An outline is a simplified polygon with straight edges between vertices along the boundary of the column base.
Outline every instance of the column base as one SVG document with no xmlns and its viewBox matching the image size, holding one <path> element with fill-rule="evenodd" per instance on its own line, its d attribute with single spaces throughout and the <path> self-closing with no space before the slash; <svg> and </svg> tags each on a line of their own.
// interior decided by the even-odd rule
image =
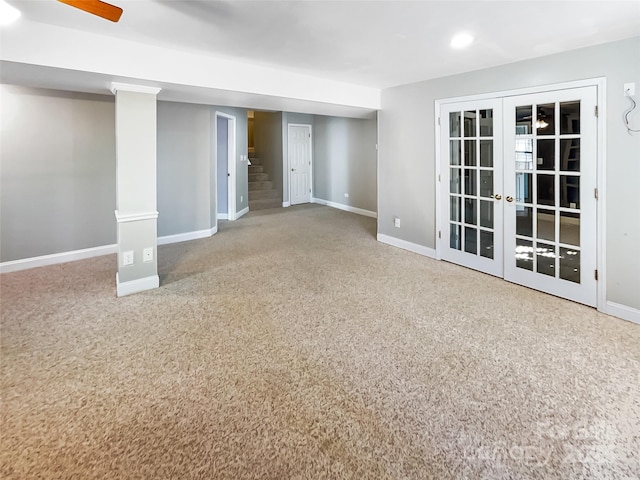
<svg viewBox="0 0 640 480">
<path fill-rule="evenodd" d="M 157 275 L 150 276 L 120 283 L 118 273 L 116 273 L 116 278 L 117 296 L 120 297 L 148 290 L 154 289 L 159 287 L 159 276 Z"/>
</svg>

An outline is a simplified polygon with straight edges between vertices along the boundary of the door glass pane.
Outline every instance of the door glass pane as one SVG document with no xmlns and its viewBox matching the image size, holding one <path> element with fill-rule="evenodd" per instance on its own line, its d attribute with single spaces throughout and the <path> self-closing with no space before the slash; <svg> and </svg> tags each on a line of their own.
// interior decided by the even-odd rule
<svg viewBox="0 0 640 480">
<path fill-rule="evenodd" d="M 450 165 L 460 165 L 461 159 L 461 144 L 460 140 L 450 140 Z"/>
<path fill-rule="evenodd" d="M 476 176 L 476 170 L 470 169 L 464 169 L 465 181 L 465 195 L 477 195 Z"/>
<path fill-rule="evenodd" d="M 450 130 L 449 135 L 451 137 L 461 137 L 460 126 L 460 112 L 450 112 L 449 117 L 449 126 Z"/>
<path fill-rule="evenodd" d="M 560 175 L 560 206 L 565 208 L 578 209 L 580 208 L 580 177 L 578 176 Z"/>
<path fill-rule="evenodd" d="M 450 168 L 450 193 L 461 193 L 461 183 L 460 178 L 461 174 L 459 168 Z"/>
<path fill-rule="evenodd" d="M 461 226 L 456 224 L 450 224 L 450 248 L 458 250 L 461 250 Z"/>
<path fill-rule="evenodd" d="M 559 261 L 560 265 L 560 278 L 576 283 L 580 283 L 580 251 L 576 249 L 562 248 L 561 246 L 560 251 L 560 257 Z"/>
<path fill-rule="evenodd" d="M 533 237 L 533 208 L 531 207 L 517 206 L 516 215 L 516 234 L 529 237 Z"/>
<path fill-rule="evenodd" d="M 538 209 L 537 214 L 537 238 L 554 242 L 555 240 L 555 211 L 551 210 L 546 210 Z"/>
<path fill-rule="evenodd" d="M 487 228 L 494 228 L 493 221 L 493 217 L 494 201 L 486 201 L 480 200 L 480 225 Z"/>
<path fill-rule="evenodd" d="M 516 138 L 515 143 L 516 152 L 515 153 L 515 168 L 518 170 L 533 170 L 533 140 L 530 138 Z"/>
<path fill-rule="evenodd" d="M 543 274 L 551 276 L 555 276 L 555 259 L 556 255 L 555 246 L 553 245 L 541 243 L 537 243 L 536 253 L 537 255 L 537 272 Z"/>
<path fill-rule="evenodd" d="M 480 118 L 480 136 L 493 136 L 493 112 L 491 108 L 486 110 L 479 110 Z"/>
<path fill-rule="evenodd" d="M 470 253 L 477 254 L 477 228 L 465 227 L 465 252 Z"/>
<path fill-rule="evenodd" d="M 553 135 L 555 132 L 555 103 L 539 105 L 537 107 L 536 127 L 536 131 L 538 135 Z"/>
<path fill-rule="evenodd" d="M 493 167 L 493 140 L 480 140 L 480 166 L 485 167 Z"/>
<path fill-rule="evenodd" d="M 537 174 L 537 202 L 540 204 L 553 206 L 555 203 L 555 195 L 554 180 L 555 176 L 553 175 Z"/>
<path fill-rule="evenodd" d="M 515 251 L 516 265 L 518 268 L 522 268 L 528 270 L 533 271 L 533 251 L 532 242 L 527 240 L 516 239 L 516 247 Z"/>
<path fill-rule="evenodd" d="M 516 173 L 516 202 L 525 203 L 533 203 L 532 194 L 532 174 L 526 173 Z"/>
<path fill-rule="evenodd" d="M 450 221 L 461 221 L 461 207 L 462 209 L 461 201 L 461 197 L 450 196 Z"/>
<path fill-rule="evenodd" d="M 560 212 L 560 224 L 559 241 L 566 244 L 580 246 L 580 214 L 571 212 Z"/>
<path fill-rule="evenodd" d="M 572 102 L 564 102 L 560 103 L 560 134 L 580 134 L 580 101 L 574 101 Z"/>
<path fill-rule="evenodd" d="M 473 225 L 477 225 L 477 200 L 470 198 L 465 198 L 465 223 Z"/>
<path fill-rule="evenodd" d="M 528 106 L 522 106 L 516 107 L 516 135 L 532 134 L 532 106 L 530 105 Z"/>
<path fill-rule="evenodd" d="M 476 111 L 464 111 L 464 137 L 476 137 Z"/>
<path fill-rule="evenodd" d="M 493 170 L 480 170 L 479 174 L 480 176 L 480 196 L 490 198 L 493 194 Z"/>
<path fill-rule="evenodd" d="M 580 172 L 580 139 L 560 139 L 560 170 L 567 171 L 571 171 Z"/>
<path fill-rule="evenodd" d="M 480 230 L 480 255 L 484 257 L 492 259 L 494 258 L 493 239 L 493 232 L 486 231 Z"/>
<path fill-rule="evenodd" d="M 465 151 L 464 155 L 465 159 L 465 166 L 476 166 L 476 140 L 465 140 Z"/>
<path fill-rule="evenodd" d="M 554 170 L 555 166 L 555 140 L 551 139 L 546 139 L 542 140 L 537 140 L 537 170 Z"/>
</svg>

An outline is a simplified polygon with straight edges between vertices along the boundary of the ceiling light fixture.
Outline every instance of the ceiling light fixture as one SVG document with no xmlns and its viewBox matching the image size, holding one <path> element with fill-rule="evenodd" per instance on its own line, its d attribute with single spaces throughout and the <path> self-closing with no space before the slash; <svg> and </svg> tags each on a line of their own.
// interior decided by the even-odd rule
<svg viewBox="0 0 640 480">
<path fill-rule="evenodd" d="M 9 24 L 13 22 L 18 19 L 21 15 L 21 13 L 18 9 L 7 3 L 3 0 L 0 0 L 0 25 L 4 26 Z"/>
<path fill-rule="evenodd" d="M 473 36 L 467 33 L 460 33 L 455 35 L 452 39 L 450 44 L 452 48 L 459 49 L 465 48 L 471 44 L 474 40 Z"/>
</svg>

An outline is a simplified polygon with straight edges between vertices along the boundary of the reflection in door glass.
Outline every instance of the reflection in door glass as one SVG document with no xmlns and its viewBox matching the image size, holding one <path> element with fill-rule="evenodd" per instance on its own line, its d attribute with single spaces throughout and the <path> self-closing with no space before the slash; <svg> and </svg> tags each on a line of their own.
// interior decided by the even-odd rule
<svg viewBox="0 0 640 480">
<path fill-rule="evenodd" d="M 456 224 L 450 224 L 450 248 L 458 250 L 461 250 L 461 226 Z"/>
<path fill-rule="evenodd" d="M 485 110 L 479 110 L 480 120 L 480 136 L 493 136 L 493 109 L 489 109 Z"/>
<path fill-rule="evenodd" d="M 464 137 L 476 137 L 476 111 L 464 111 Z"/>
<path fill-rule="evenodd" d="M 554 175 L 538 174 L 537 177 L 537 203 L 545 205 L 549 205 L 553 206 L 555 203 L 555 194 Z"/>
<path fill-rule="evenodd" d="M 554 242 L 555 240 L 555 210 L 547 210 L 537 209 L 537 238 Z"/>
<path fill-rule="evenodd" d="M 493 140 L 480 140 L 480 166 L 485 167 L 493 167 Z"/>
<path fill-rule="evenodd" d="M 550 139 L 537 140 L 537 155 L 536 168 L 539 170 L 555 170 L 555 140 Z"/>
<path fill-rule="evenodd" d="M 559 242 L 570 245 L 580 246 L 580 213 L 566 212 L 560 212 L 560 222 Z"/>
<path fill-rule="evenodd" d="M 461 202 L 461 198 L 452 195 L 450 198 L 450 220 L 458 222 L 461 221 L 461 209 L 462 207 Z"/>
<path fill-rule="evenodd" d="M 516 234 L 528 237 L 533 237 L 533 208 L 529 207 L 519 206 L 516 212 Z"/>
<path fill-rule="evenodd" d="M 556 253 L 554 245 L 541 243 L 537 243 L 536 253 L 537 259 L 537 272 L 543 274 L 551 276 L 555 276 L 555 263 Z"/>
<path fill-rule="evenodd" d="M 560 266 L 560 278 L 566 280 L 576 283 L 580 283 L 580 251 L 576 249 L 566 248 L 560 247 L 560 256 L 559 260 Z"/>
<path fill-rule="evenodd" d="M 564 102 L 560 103 L 560 134 L 580 134 L 580 101 L 574 101 L 572 102 Z"/>
<path fill-rule="evenodd" d="M 532 203 L 532 187 L 531 189 L 532 181 L 532 174 L 528 173 L 516 173 L 516 202 L 527 203 Z"/>
<path fill-rule="evenodd" d="M 525 269 L 533 272 L 533 249 L 532 242 L 530 241 L 516 238 L 516 247 L 515 251 L 516 265 L 519 268 Z"/>
<path fill-rule="evenodd" d="M 450 140 L 450 165 L 460 165 L 461 157 L 461 144 L 460 140 Z"/>
<path fill-rule="evenodd" d="M 555 103 L 539 105 L 537 107 L 536 130 L 537 135 L 553 135 L 555 132 Z"/>
<path fill-rule="evenodd" d="M 532 106 L 530 105 L 528 106 L 522 106 L 516 107 L 516 135 L 524 135 L 532 133 Z"/>
<path fill-rule="evenodd" d="M 493 194 L 493 170 L 480 170 L 479 175 L 480 173 L 480 196 L 490 198 Z"/>
<path fill-rule="evenodd" d="M 515 168 L 518 170 L 533 170 L 533 140 L 530 138 L 516 138 L 515 143 Z"/>
<path fill-rule="evenodd" d="M 493 232 L 481 230 L 480 233 L 480 255 L 484 257 L 492 259 L 494 258 L 493 237 Z"/>
<path fill-rule="evenodd" d="M 465 252 L 470 253 L 477 254 L 477 228 L 465 227 Z"/>
<path fill-rule="evenodd" d="M 476 166 L 476 140 L 465 140 L 465 151 L 464 155 L 465 159 L 465 166 Z"/>
<path fill-rule="evenodd" d="M 465 181 L 465 195 L 477 195 L 476 172 L 476 170 L 472 169 L 464 169 Z"/>
<path fill-rule="evenodd" d="M 580 208 L 580 176 L 560 175 L 560 206 L 565 208 L 576 209 Z"/>
<path fill-rule="evenodd" d="M 449 115 L 450 137 L 461 137 L 460 126 L 460 112 L 451 112 Z"/>
<path fill-rule="evenodd" d="M 461 174 L 459 168 L 450 168 L 450 193 L 461 193 L 461 182 L 460 178 Z"/>
<path fill-rule="evenodd" d="M 560 139 L 560 170 L 578 172 L 580 171 L 580 138 L 574 139 Z"/>
<path fill-rule="evenodd" d="M 477 200 L 472 198 L 465 198 L 465 208 L 464 206 L 465 212 L 464 214 L 465 218 L 465 223 L 472 225 L 477 225 Z"/>
<path fill-rule="evenodd" d="M 494 201 L 486 201 L 480 200 L 480 226 L 488 228 L 494 228 L 493 221 L 493 217 Z"/>
</svg>

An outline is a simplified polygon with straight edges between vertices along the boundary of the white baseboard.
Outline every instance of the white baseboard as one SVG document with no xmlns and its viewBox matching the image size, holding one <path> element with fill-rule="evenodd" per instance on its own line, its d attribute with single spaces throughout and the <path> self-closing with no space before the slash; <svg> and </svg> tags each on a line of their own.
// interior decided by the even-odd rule
<svg viewBox="0 0 640 480">
<path fill-rule="evenodd" d="M 607 301 L 604 308 L 599 311 L 637 324 L 640 324 L 640 310 L 627 306 L 613 302 Z"/>
<path fill-rule="evenodd" d="M 236 220 L 238 219 L 249 212 L 249 208 L 248 206 L 246 207 L 238 212 L 237 211 Z"/>
<path fill-rule="evenodd" d="M 108 245 L 47 255 L 0 263 L 0 273 L 7 273 L 34 268 L 39 267 L 63 263 L 105 255 L 117 253 L 117 244 Z"/>
<path fill-rule="evenodd" d="M 435 249 L 430 248 L 400 239 L 386 235 L 378 233 L 377 236 L 377 240 L 382 243 L 383 243 L 406 250 L 428 257 L 436 259 L 436 253 Z"/>
<path fill-rule="evenodd" d="M 116 273 L 116 278 L 117 296 L 120 297 L 148 290 L 154 289 L 159 287 L 159 276 L 155 275 L 125 282 L 120 283 L 118 273 Z"/>
<path fill-rule="evenodd" d="M 227 220 L 228 218 L 228 213 L 217 213 L 217 219 L 220 220 Z"/>
<path fill-rule="evenodd" d="M 165 236 L 158 237 L 157 244 L 159 245 L 163 245 L 198 239 L 205 238 L 209 237 L 217 233 L 217 226 L 212 228 L 203 230 Z"/>
<path fill-rule="evenodd" d="M 285 208 L 290 207 L 290 205 L 291 205 L 289 201 L 284 202 L 282 203 L 282 207 Z"/>
<path fill-rule="evenodd" d="M 353 213 L 374 218 L 377 218 L 377 213 L 375 212 L 334 202 L 322 199 L 311 197 L 311 203 L 315 203 L 328 206 L 334 208 Z"/>
</svg>

